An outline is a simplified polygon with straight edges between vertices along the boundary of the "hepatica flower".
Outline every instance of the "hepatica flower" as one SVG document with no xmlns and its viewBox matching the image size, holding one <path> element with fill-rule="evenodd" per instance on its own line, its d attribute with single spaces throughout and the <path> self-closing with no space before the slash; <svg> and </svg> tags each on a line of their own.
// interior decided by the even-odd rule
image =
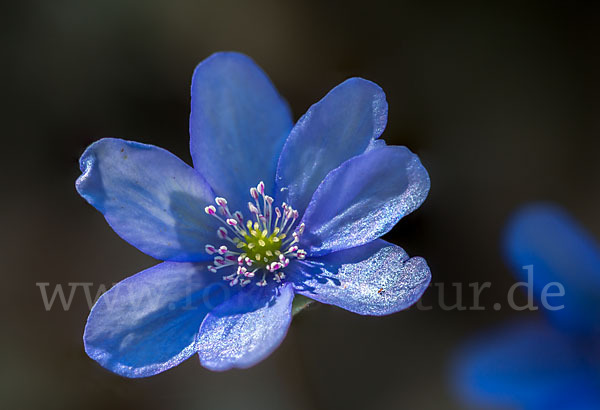
<svg viewBox="0 0 600 410">
<path fill-rule="evenodd" d="M 571 409 L 599 409 L 600 404 L 600 249 L 596 241 L 563 210 L 551 204 L 533 204 L 521 209 L 510 221 L 504 240 L 506 259 L 521 280 L 532 284 L 533 293 L 541 304 L 545 301 L 546 307 L 540 306 L 545 320 L 520 320 L 483 335 L 464 346 L 456 363 L 454 383 L 461 398 L 476 408 Z M 531 276 L 523 266 L 533 267 Z M 549 286 L 560 282 L 565 292 L 555 285 Z"/>
<path fill-rule="evenodd" d="M 170 368 L 197 352 L 202 365 L 211 370 L 250 367 L 265 358 L 281 343 L 291 322 L 293 296 L 300 295 L 365 315 L 385 315 L 407 308 L 421 296 L 430 281 L 430 272 L 423 258 L 410 258 L 403 249 L 378 238 L 424 201 L 429 189 L 429 176 L 416 155 L 401 146 L 388 146 L 379 138 L 387 122 L 387 105 L 383 91 L 375 83 L 355 77 L 339 84 L 294 124 L 288 107 L 263 71 L 248 57 L 235 53 L 217 53 L 202 62 L 194 72 L 191 91 L 190 146 L 193 168 L 167 151 L 154 146 L 118 139 L 102 139 L 89 146 L 80 159 L 82 174 L 76 184 L 79 194 L 102 213 L 115 232 L 141 251 L 163 262 L 124 280 L 100 297 L 91 312 L 83 335 L 86 353 L 110 371 L 129 377 L 150 376 Z"/>
</svg>

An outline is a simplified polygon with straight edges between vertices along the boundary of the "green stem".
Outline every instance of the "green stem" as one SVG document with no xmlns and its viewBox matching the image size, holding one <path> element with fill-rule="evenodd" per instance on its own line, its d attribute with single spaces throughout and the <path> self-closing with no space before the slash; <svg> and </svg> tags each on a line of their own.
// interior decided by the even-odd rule
<svg viewBox="0 0 600 410">
<path fill-rule="evenodd" d="M 292 305 L 292 315 L 294 316 L 299 313 L 307 307 L 312 303 L 315 301 L 302 295 L 296 295 L 294 298 Z"/>
</svg>

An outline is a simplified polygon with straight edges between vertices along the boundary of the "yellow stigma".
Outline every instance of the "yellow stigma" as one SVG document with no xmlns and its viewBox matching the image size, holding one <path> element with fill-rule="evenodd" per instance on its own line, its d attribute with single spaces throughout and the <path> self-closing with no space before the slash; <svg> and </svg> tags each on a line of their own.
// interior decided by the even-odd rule
<svg viewBox="0 0 600 410">
<path fill-rule="evenodd" d="M 282 241 L 287 236 L 284 234 L 279 234 L 280 230 L 277 226 L 269 236 L 267 230 L 259 230 L 258 223 L 247 222 L 248 233 L 244 235 L 244 241 L 240 241 L 236 246 L 244 251 L 246 256 L 253 260 L 258 266 L 265 266 L 270 264 L 279 260 L 280 250 Z"/>
</svg>

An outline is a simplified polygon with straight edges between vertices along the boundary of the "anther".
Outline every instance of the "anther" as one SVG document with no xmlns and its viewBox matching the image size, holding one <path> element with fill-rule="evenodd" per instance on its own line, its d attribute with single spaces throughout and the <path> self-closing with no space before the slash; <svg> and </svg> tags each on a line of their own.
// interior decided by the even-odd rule
<svg viewBox="0 0 600 410">
<path fill-rule="evenodd" d="M 260 213 L 257 207 L 251 203 L 249 201 L 248 203 L 248 207 L 251 213 L 256 215 L 260 214 Z"/>
<path fill-rule="evenodd" d="M 235 218 L 237 219 L 240 224 L 244 223 L 243 222 L 243 216 L 241 212 L 237 211 L 234 214 Z"/>
</svg>

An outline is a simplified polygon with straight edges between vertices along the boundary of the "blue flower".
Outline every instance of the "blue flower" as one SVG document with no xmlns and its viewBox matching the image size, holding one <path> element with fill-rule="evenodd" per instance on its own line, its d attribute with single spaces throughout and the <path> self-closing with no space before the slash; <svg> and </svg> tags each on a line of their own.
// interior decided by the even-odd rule
<svg viewBox="0 0 600 410">
<path fill-rule="evenodd" d="M 550 204 L 533 204 L 525 207 L 515 214 L 508 226 L 504 240 L 507 261 L 519 278 L 532 284 L 534 294 L 544 307 L 544 320 L 523 319 L 481 336 L 466 345 L 458 356 L 454 380 L 459 396 L 466 402 L 478 408 L 490 406 L 531 409 L 565 408 L 572 409 L 600 409 L 600 249 L 595 241 L 562 209 Z M 525 267 L 533 268 L 531 275 Z M 558 284 L 564 288 L 562 293 Z"/>
<path fill-rule="evenodd" d="M 403 249 L 381 239 L 400 219 L 420 206 L 429 191 L 429 176 L 416 155 L 403 146 L 388 146 L 379 138 L 387 121 L 387 105 L 383 91 L 373 82 L 353 77 L 336 87 L 294 124 L 288 107 L 265 74 L 249 57 L 233 52 L 214 54 L 198 66 L 193 74 L 190 128 L 193 168 L 165 150 L 150 145 L 110 138 L 94 142 L 80 159 L 82 174 L 75 184 L 80 195 L 101 212 L 118 235 L 143 252 L 164 262 L 126 279 L 101 296 L 90 313 L 83 338 L 87 354 L 109 370 L 129 378 L 155 375 L 198 353 L 202 365 L 211 370 L 249 367 L 264 359 L 281 343 L 290 324 L 293 296 L 300 295 L 365 315 L 385 315 L 407 308 L 421 296 L 430 281 L 430 269 L 421 257 L 410 258 Z"/>
</svg>

